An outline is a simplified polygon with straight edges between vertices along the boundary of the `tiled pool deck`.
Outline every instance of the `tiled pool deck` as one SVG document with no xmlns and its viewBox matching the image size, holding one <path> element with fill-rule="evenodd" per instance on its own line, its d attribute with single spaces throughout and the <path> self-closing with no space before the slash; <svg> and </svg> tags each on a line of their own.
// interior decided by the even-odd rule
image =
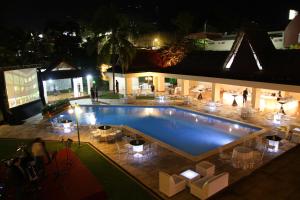
<svg viewBox="0 0 300 200">
<path fill-rule="evenodd" d="M 138 160 L 129 159 L 123 155 L 119 156 L 117 149 L 116 144 L 109 144 L 105 142 L 98 142 L 91 137 L 89 127 L 81 127 L 80 130 L 81 136 L 81 140 L 92 143 L 95 147 L 116 163 L 122 168 L 132 175 L 146 186 L 158 194 L 163 198 L 167 198 L 165 196 L 158 192 L 158 171 L 161 170 L 165 171 L 171 174 L 174 173 L 178 174 L 182 171 L 189 168 L 193 169 L 196 163 L 162 147 L 158 147 L 158 154 L 150 156 L 148 159 Z M 51 132 L 51 128 L 47 122 L 43 120 L 41 115 L 30 118 L 24 125 L 12 126 L 4 125 L 0 126 L 0 137 L 13 138 L 30 138 L 41 137 L 47 140 L 60 140 L 62 137 L 77 140 L 77 135 L 74 133 L 67 135 L 59 135 Z M 216 115 L 245 122 L 264 127 L 268 129 L 273 127 L 272 121 L 268 119 L 269 113 L 256 113 L 256 115 L 248 120 L 244 120 L 240 118 L 239 110 L 230 106 L 221 106 L 216 114 Z M 248 175 L 262 164 L 256 165 L 254 169 L 249 170 L 235 169 L 230 163 L 219 160 L 219 155 L 214 155 L 205 160 L 210 161 L 216 165 L 216 173 L 226 171 L 230 173 L 230 183 L 235 182 Z M 197 199 L 190 194 L 188 188 L 186 190 L 169 199 L 176 199 L 180 200 L 191 199 Z M 266 163 L 275 157 L 285 152 L 285 150 L 280 150 L 276 153 L 267 153 L 264 157 L 263 163 Z M 198 105 L 196 107 L 191 105 L 185 106 L 179 101 L 174 101 L 174 104 L 190 108 L 201 112 L 205 112 L 204 106 Z M 284 124 L 299 124 L 300 121 L 296 115 L 289 120 L 284 122 Z M 136 104 L 143 105 L 154 105 L 153 101 L 137 101 Z M 123 142 L 119 142 L 120 146 Z M 119 103 L 115 101 L 112 103 Z"/>
</svg>

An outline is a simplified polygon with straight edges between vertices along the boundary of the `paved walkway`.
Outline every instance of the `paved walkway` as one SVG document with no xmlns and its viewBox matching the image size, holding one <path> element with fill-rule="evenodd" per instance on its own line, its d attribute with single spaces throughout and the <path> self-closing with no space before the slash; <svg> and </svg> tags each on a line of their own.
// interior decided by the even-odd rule
<svg viewBox="0 0 300 200">
<path fill-rule="evenodd" d="M 286 153 L 271 161 L 271 162 L 257 170 L 248 176 L 240 180 L 222 192 L 221 192 L 211 199 L 218 200 L 251 200 L 255 199 L 258 200 L 262 199 L 265 200 L 300 200 L 300 155 L 300 146 L 297 146 Z"/>
</svg>

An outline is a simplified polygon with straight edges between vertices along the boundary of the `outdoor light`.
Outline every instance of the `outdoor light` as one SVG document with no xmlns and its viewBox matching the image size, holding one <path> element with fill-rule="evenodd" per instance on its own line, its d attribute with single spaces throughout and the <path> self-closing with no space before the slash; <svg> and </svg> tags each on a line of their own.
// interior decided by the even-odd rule
<svg viewBox="0 0 300 200">
<path fill-rule="evenodd" d="M 79 105 L 77 104 L 73 105 L 71 105 L 70 109 L 67 111 L 71 114 L 73 114 L 74 112 L 76 121 L 77 129 L 78 141 L 79 147 L 80 145 L 80 140 L 79 125 L 79 115 L 83 112 Z"/>
<path fill-rule="evenodd" d="M 143 150 L 143 145 L 136 145 L 138 146 L 134 146 L 132 147 L 134 152 L 142 152 Z"/>
<path fill-rule="evenodd" d="M 38 36 L 39 38 L 43 38 L 43 34 L 39 34 Z"/>
<path fill-rule="evenodd" d="M 74 111 L 71 107 L 68 111 L 69 114 L 73 114 L 74 112 Z"/>
<path fill-rule="evenodd" d="M 187 170 L 181 173 L 180 175 L 185 177 L 189 179 L 192 179 L 198 176 L 200 174 L 198 173 L 193 171 L 189 169 L 190 170 Z"/>
<path fill-rule="evenodd" d="M 92 79 L 92 75 L 89 74 L 85 77 L 89 80 Z"/>
</svg>

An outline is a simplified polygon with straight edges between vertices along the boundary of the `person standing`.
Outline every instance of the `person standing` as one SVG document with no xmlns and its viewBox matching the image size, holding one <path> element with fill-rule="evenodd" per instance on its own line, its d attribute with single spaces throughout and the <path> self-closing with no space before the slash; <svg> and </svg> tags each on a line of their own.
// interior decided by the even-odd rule
<svg viewBox="0 0 300 200">
<path fill-rule="evenodd" d="M 44 176 L 45 174 L 45 167 L 44 158 L 47 157 L 48 157 L 46 151 L 44 143 L 43 145 L 43 140 L 41 138 L 37 138 L 32 142 L 31 149 L 31 150 L 38 172 L 39 175 Z"/>
<path fill-rule="evenodd" d="M 94 101 L 95 97 L 95 94 L 94 89 L 95 88 L 91 87 L 90 92 L 92 101 Z"/>
<path fill-rule="evenodd" d="M 243 92 L 243 103 L 244 105 L 247 101 L 247 97 L 248 93 L 247 87 Z"/>
<path fill-rule="evenodd" d="M 116 92 L 118 95 L 119 91 L 119 83 L 116 79 Z"/>
<path fill-rule="evenodd" d="M 151 88 L 151 92 L 154 93 L 155 89 L 155 87 L 152 83 Z"/>
<path fill-rule="evenodd" d="M 95 88 L 95 92 L 94 90 L 96 100 L 98 103 L 98 90 L 96 86 Z"/>
</svg>

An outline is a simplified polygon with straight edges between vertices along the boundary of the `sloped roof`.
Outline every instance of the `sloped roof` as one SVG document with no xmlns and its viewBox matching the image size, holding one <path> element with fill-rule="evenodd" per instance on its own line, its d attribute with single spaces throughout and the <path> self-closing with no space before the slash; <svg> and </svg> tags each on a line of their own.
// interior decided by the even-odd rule
<svg viewBox="0 0 300 200">
<path fill-rule="evenodd" d="M 159 70 L 164 73 L 169 73 L 180 74 L 191 75 L 212 76 L 216 76 L 221 73 L 223 72 L 222 67 L 229 53 L 228 51 L 195 51 L 188 53 L 184 59 L 178 64 L 175 66 L 170 67 Z"/>
<path fill-rule="evenodd" d="M 300 26 L 300 14 L 298 14 L 287 26 L 284 32 L 284 46 L 287 47 L 291 46 L 292 45 L 298 44 L 300 43 L 298 39 L 299 38 Z"/>
<path fill-rule="evenodd" d="M 48 66 L 46 66 L 46 68 L 45 72 L 56 71 L 74 70 L 79 70 L 79 68 L 73 64 L 70 64 L 70 62 L 61 60 L 57 60 L 53 62 L 48 64 Z"/>
</svg>

